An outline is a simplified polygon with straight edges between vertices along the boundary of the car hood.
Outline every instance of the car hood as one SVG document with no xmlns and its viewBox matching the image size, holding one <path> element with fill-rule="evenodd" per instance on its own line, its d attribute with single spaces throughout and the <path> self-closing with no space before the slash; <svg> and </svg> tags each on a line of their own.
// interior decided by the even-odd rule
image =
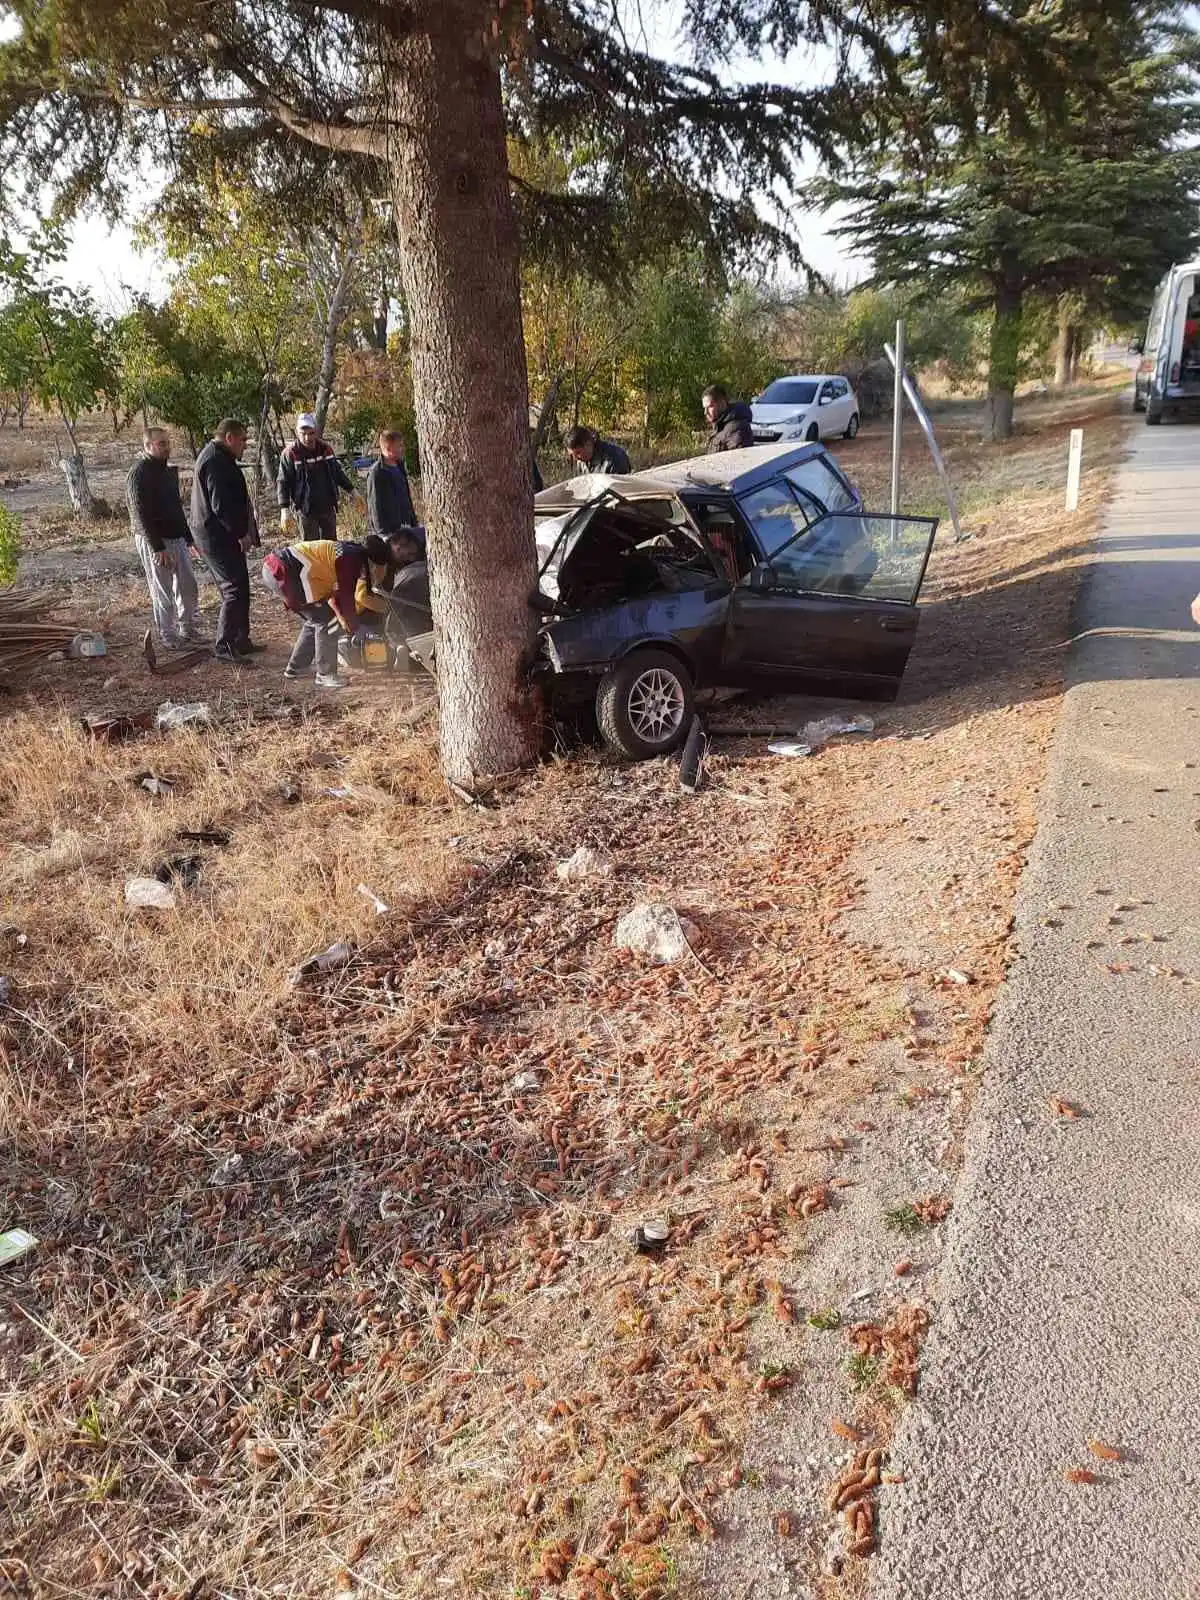
<svg viewBox="0 0 1200 1600">
<path fill-rule="evenodd" d="M 759 425 L 770 426 L 779 425 L 794 419 L 799 420 L 805 417 L 816 404 L 815 400 L 808 405 L 766 404 L 756 403 L 751 408 L 753 422 Z"/>
</svg>

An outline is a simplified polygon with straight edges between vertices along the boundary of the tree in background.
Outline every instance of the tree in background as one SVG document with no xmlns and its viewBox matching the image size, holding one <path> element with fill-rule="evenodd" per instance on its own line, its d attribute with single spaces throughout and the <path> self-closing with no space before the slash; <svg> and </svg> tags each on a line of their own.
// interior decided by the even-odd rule
<svg viewBox="0 0 1200 1600">
<path fill-rule="evenodd" d="M 67 288 L 51 271 L 61 252 L 61 241 L 52 236 L 21 252 L 0 240 L 0 289 L 11 328 L 23 331 L 18 342 L 29 364 L 22 370 L 27 392 L 45 410 L 59 415 L 70 449 L 61 461 L 73 509 L 82 519 L 92 518 L 94 507 L 78 436 L 79 416 L 116 391 L 117 384 L 107 324 L 87 295 Z"/>
<path fill-rule="evenodd" d="M 1087 38 L 1101 83 L 1066 84 L 1058 120 L 1033 122 L 1010 109 L 991 110 L 982 91 L 947 102 L 927 94 L 921 159 L 899 129 L 878 143 L 850 181 L 832 183 L 825 192 L 851 206 L 851 219 L 838 231 L 873 258 L 876 283 L 906 285 L 931 301 L 948 293 L 965 298 L 966 309 L 986 310 L 992 320 L 987 358 L 989 401 L 985 438 L 1010 438 L 1027 308 L 1034 299 L 1056 300 L 1063 306 L 1066 376 L 1086 317 L 1122 316 L 1145 303 L 1166 266 L 1189 255 L 1196 237 L 1196 199 L 1200 157 L 1180 143 L 1200 125 L 1195 99 L 1197 43 L 1181 7 L 1141 5 L 1115 9 L 1092 26 Z M 922 73 L 913 68 L 914 99 L 921 100 Z"/>
<path fill-rule="evenodd" d="M 721 7 L 687 3 L 674 59 L 661 59 L 632 43 L 609 5 L 592 0 L 277 0 L 231 0 L 154 9 L 128 0 L 11 0 L 15 35 L 0 45 L 0 158 L 33 189 L 52 182 L 65 208 L 91 197 L 121 207 L 130 163 L 143 155 L 195 170 L 256 146 L 288 165 L 295 146 L 321 151 L 392 206 L 404 296 L 412 324 L 413 379 L 425 458 L 444 766 L 461 783 L 529 761 L 540 737 L 525 669 L 535 627 L 525 599 L 534 581 L 528 391 L 520 307 L 518 207 L 526 238 L 602 237 L 631 207 L 679 238 L 705 235 L 711 252 L 729 262 L 767 244 L 792 245 L 787 211 L 806 151 L 835 162 L 842 141 L 875 127 L 888 98 L 904 92 L 902 65 L 911 61 L 938 95 L 957 96 L 968 79 L 997 101 L 1050 92 L 1077 58 L 1072 26 L 1097 14 L 1100 0 L 1060 0 L 1061 28 L 1011 0 L 982 7 L 974 0 L 881 0 L 868 10 L 824 0 L 727 0 Z M 728 82 L 707 63 L 817 42 L 833 45 L 834 70 L 819 87 Z M 509 139 L 595 150 L 588 192 L 547 192 L 510 171 Z M 745 197 L 768 195 L 777 221 Z"/>
</svg>

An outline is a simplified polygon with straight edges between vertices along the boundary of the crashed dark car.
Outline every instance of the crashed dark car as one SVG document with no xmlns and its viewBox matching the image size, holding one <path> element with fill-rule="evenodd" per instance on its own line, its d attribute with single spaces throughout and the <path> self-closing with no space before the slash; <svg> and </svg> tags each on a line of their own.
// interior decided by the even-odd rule
<svg viewBox="0 0 1200 1600">
<path fill-rule="evenodd" d="M 840 693 L 879 700 L 895 698 L 915 638 L 919 592 L 937 527 L 937 519 L 870 513 L 822 445 L 756 447 L 684 461 L 625 477 L 581 476 L 550 488 L 535 497 L 540 589 L 533 602 L 543 616 L 538 667 L 556 702 L 590 700 L 603 741 L 627 757 L 643 760 L 675 749 L 687 737 L 697 689 L 720 687 Z"/>
</svg>

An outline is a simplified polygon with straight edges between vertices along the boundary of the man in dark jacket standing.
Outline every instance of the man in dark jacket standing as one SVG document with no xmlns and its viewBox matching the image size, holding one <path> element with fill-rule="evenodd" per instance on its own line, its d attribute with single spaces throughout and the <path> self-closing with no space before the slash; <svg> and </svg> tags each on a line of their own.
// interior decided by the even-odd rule
<svg viewBox="0 0 1200 1600">
<path fill-rule="evenodd" d="M 286 538 L 298 530 L 303 540 L 336 539 L 339 492 L 355 495 L 354 486 L 331 448 L 322 438 L 314 414 L 303 413 L 297 419 L 295 440 L 284 451 L 280 459 L 277 486 L 281 530 Z"/>
<path fill-rule="evenodd" d="M 215 653 L 218 660 L 245 666 L 253 653 L 264 647 L 251 644 L 249 630 L 250 586 L 246 555 L 259 541 L 247 487 L 239 464 L 247 443 L 246 424 L 230 417 L 219 423 L 214 439 L 203 448 L 196 460 L 192 491 L 191 520 L 194 536 L 210 567 L 222 598 Z"/>
<path fill-rule="evenodd" d="M 750 406 L 743 402 L 730 402 L 727 391 L 721 385 L 711 385 L 704 392 L 702 398 L 704 412 L 711 431 L 706 453 L 718 453 L 752 446 L 754 441 Z"/>
<path fill-rule="evenodd" d="M 592 428 L 577 424 L 569 430 L 564 441 L 568 453 L 576 465 L 576 475 L 590 473 L 614 475 L 628 475 L 631 470 L 629 458 L 624 449 L 615 443 L 604 439 Z"/>
<path fill-rule="evenodd" d="M 169 651 L 184 643 L 202 643 L 196 580 L 189 555 L 196 547 L 181 501 L 178 469 L 169 463 L 171 439 L 163 428 L 148 428 L 143 435 L 143 452 L 126 479 L 126 496 L 135 546 L 147 580 L 155 628 L 160 644 Z"/>
<path fill-rule="evenodd" d="M 394 429 L 379 433 L 378 442 L 381 456 L 368 471 L 366 482 L 366 496 L 369 533 L 385 539 L 399 530 L 414 527 L 417 523 L 405 461 L 405 442 L 402 434 Z"/>
</svg>

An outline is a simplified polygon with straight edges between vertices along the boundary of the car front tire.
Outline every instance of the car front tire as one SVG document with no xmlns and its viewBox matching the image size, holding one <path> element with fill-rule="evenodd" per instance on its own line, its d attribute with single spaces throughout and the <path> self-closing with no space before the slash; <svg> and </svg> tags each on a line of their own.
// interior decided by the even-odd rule
<svg viewBox="0 0 1200 1600">
<path fill-rule="evenodd" d="M 859 430 L 860 422 L 859 415 L 856 411 L 851 417 L 843 436 L 847 440 L 853 440 L 856 436 Z"/>
<path fill-rule="evenodd" d="M 1163 418 L 1163 409 L 1161 404 L 1156 405 L 1153 401 L 1148 401 L 1146 409 L 1146 421 L 1147 425 L 1154 426 L 1161 425 Z"/>
<path fill-rule="evenodd" d="M 820 429 L 818 423 L 814 422 L 810 424 L 805 436 L 806 442 L 818 442 L 820 438 Z"/>
<path fill-rule="evenodd" d="M 646 760 L 671 752 L 684 742 L 694 714 L 694 687 L 691 675 L 680 660 L 664 650 L 637 650 L 609 670 L 601 681 L 596 698 L 596 719 L 603 742 L 613 751 L 631 760 Z"/>
</svg>

